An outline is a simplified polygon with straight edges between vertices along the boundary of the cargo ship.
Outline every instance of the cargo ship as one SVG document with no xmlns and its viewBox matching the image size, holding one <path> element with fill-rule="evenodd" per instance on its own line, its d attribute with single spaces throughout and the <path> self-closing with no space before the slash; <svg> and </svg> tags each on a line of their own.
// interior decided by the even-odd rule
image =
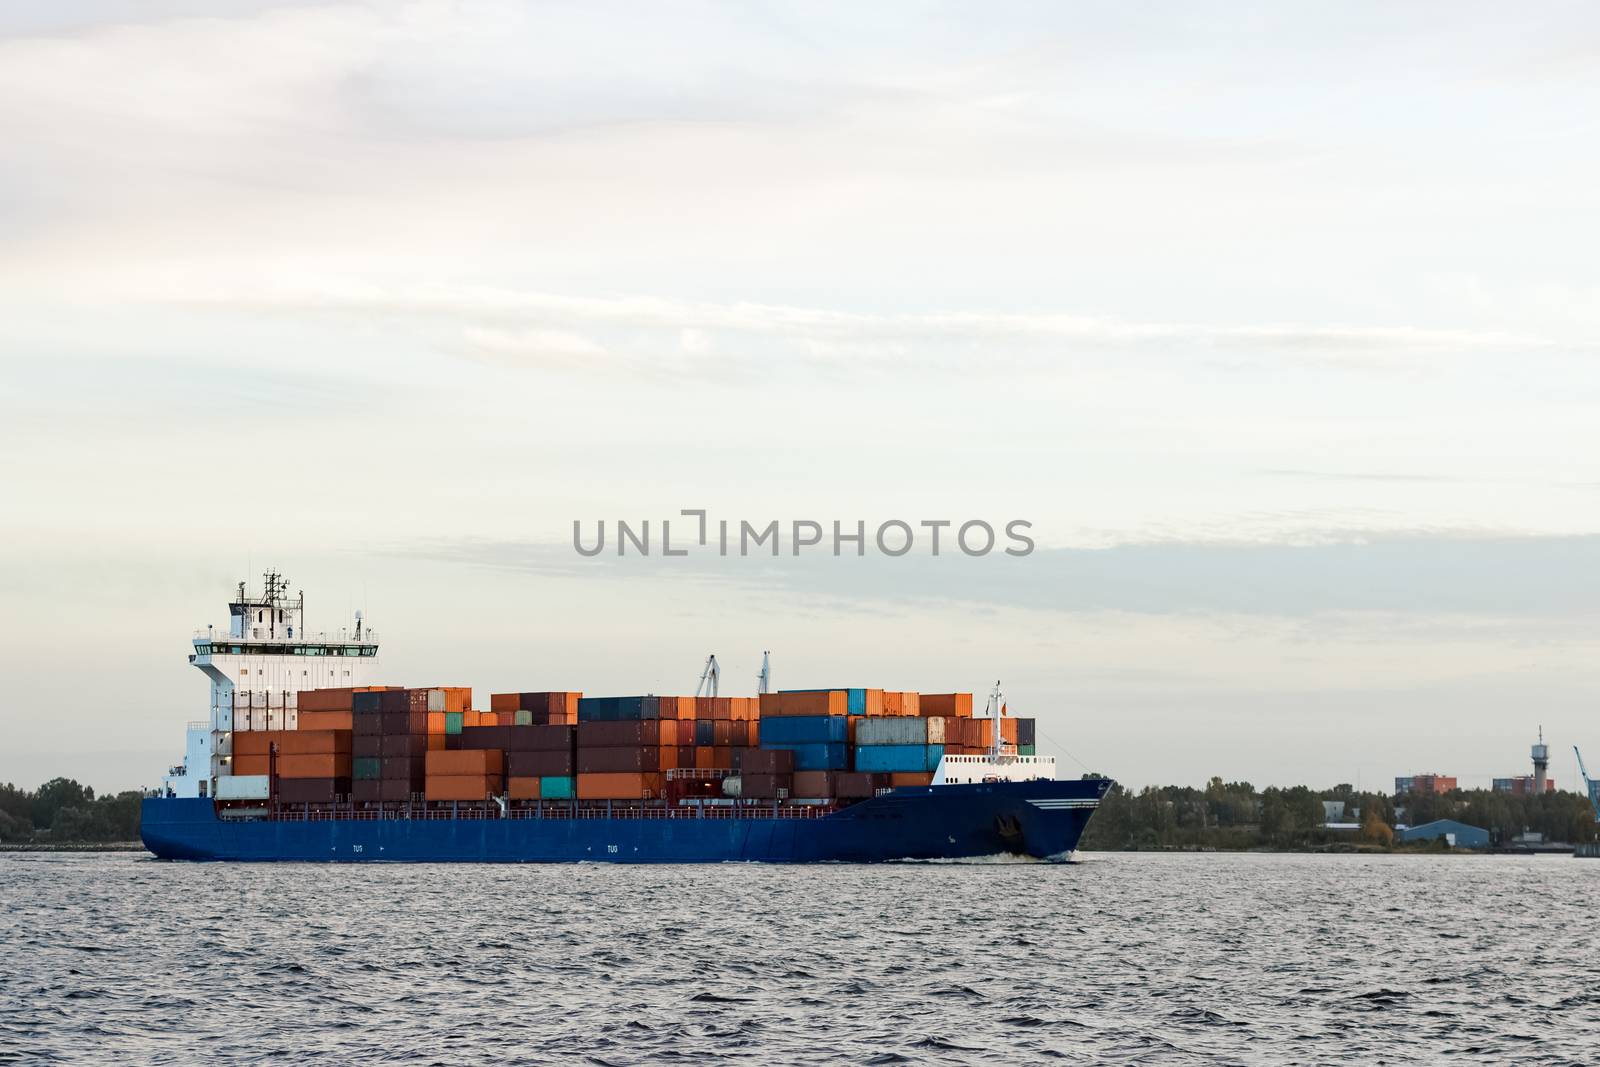
<svg viewBox="0 0 1600 1067">
<path fill-rule="evenodd" d="M 188 724 L 184 757 L 142 806 L 142 841 L 158 858 L 178 860 L 390 862 L 871 862 L 1013 856 L 1069 860 L 1110 779 L 1056 780 L 1054 758 L 1037 755 L 1034 719 L 1012 716 L 997 683 L 977 716 L 971 692 L 935 694 L 856 687 L 771 691 L 765 661 L 755 697 L 722 697 L 713 656 L 695 696 L 592 697 L 572 689 L 492 694 L 487 710 L 475 709 L 469 687 L 384 685 L 377 635 L 357 612 L 352 625 L 331 634 L 304 631 L 304 593 L 291 597 L 283 576 L 269 571 L 259 594 L 240 584 L 229 605 L 229 630 L 197 632 L 189 659 L 210 681 L 209 715 Z"/>
</svg>

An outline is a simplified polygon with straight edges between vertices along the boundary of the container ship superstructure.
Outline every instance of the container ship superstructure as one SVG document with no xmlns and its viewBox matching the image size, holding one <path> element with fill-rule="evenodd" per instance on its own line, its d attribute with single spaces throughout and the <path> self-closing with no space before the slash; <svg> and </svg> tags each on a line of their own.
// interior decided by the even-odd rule
<svg viewBox="0 0 1600 1067">
<path fill-rule="evenodd" d="M 185 757 L 141 810 L 143 842 L 157 857 L 194 860 L 560 862 L 872 861 L 950 859 L 1007 854 L 1068 859 L 1111 782 L 1106 779 L 1056 780 L 1054 758 L 1037 754 L 1033 719 L 1010 716 L 997 683 L 981 716 L 970 693 L 928 694 L 857 687 L 769 692 L 765 663 L 756 697 L 720 697 L 714 656 L 695 696 L 590 697 L 574 690 L 493 694 L 487 710 L 474 709 L 471 689 L 384 685 L 376 635 L 359 616 L 338 634 L 304 632 L 304 595 L 291 598 L 282 576 L 269 572 L 259 596 L 238 587 L 226 636 L 211 629 L 195 634 L 190 661 L 210 679 L 209 716 L 188 724 Z"/>
</svg>

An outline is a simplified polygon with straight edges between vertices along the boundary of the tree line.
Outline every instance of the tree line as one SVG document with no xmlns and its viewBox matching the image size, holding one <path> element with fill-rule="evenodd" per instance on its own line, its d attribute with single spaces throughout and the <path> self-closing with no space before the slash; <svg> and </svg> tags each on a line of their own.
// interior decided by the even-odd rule
<svg viewBox="0 0 1600 1067">
<path fill-rule="evenodd" d="M 1391 847 L 1397 821 L 1414 826 L 1446 818 L 1488 830 L 1494 845 L 1506 845 L 1525 831 L 1541 833 L 1547 841 L 1582 843 L 1600 839 L 1593 810 L 1585 796 L 1570 791 L 1523 797 L 1480 789 L 1398 796 L 1360 791 L 1347 783 L 1318 791 L 1304 786 L 1255 788 L 1248 782 L 1227 782 L 1215 776 L 1202 788 L 1179 786 L 1146 787 L 1136 792 L 1114 785 L 1089 824 L 1079 848 L 1103 851 L 1179 849 L 1307 849 L 1357 842 L 1372 847 Z M 1324 825 L 1324 801 L 1343 801 L 1346 821 L 1360 821 L 1358 831 L 1329 831 Z"/>
<path fill-rule="evenodd" d="M 142 793 L 134 791 L 96 796 L 95 791 L 71 779 L 58 777 L 31 791 L 8 783 L 0 785 L 0 843 L 13 844 L 86 843 L 136 841 L 139 837 L 139 824 Z"/>
</svg>

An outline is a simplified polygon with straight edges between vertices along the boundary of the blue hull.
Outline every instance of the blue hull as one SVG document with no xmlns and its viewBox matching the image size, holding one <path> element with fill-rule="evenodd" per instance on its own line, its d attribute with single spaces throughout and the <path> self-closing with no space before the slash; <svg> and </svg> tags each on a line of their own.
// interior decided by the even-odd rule
<svg viewBox="0 0 1600 1067">
<path fill-rule="evenodd" d="M 141 835 L 147 848 L 159 858 L 197 860 L 337 862 L 574 862 L 675 863 L 745 861 L 764 862 L 876 862 L 906 859 L 952 859 L 1012 853 L 1052 859 L 1072 853 L 1109 780 L 1024 782 L 901 788 L 819 818 L 611 818 L 231 820 L 218 818 L 211 800 L 154 798 L 143 801 Z"/>
</svg>

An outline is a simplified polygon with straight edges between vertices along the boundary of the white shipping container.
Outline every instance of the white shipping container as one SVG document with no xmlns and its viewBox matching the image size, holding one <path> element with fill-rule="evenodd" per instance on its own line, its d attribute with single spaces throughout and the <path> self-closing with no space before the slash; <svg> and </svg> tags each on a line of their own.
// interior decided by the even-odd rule
<svg viewBox="0 0 1600 1067">
<path fill-rule="evenodd" d="M 270 780 L 268 775 L 228 776 L 218 776 L 216 783 L 216 797 L 220 800 L 268 800 L 270 793 Z"/>
<path fill-rule="evenodd" d="M 428 691 L 427 706 L 429 712 L 442 712 L 446 711 L 446 692 L 442 689 L 432 689 Z"/>
<path fill-rule="evenodd" d="M 901 717 L 865 717 L 856 722 L 856 745 L 923 745 L 943 742 L 943 719 Z M 938 741 L 931 740 L 933 732 L 939 735 Z"/>
</svg>

